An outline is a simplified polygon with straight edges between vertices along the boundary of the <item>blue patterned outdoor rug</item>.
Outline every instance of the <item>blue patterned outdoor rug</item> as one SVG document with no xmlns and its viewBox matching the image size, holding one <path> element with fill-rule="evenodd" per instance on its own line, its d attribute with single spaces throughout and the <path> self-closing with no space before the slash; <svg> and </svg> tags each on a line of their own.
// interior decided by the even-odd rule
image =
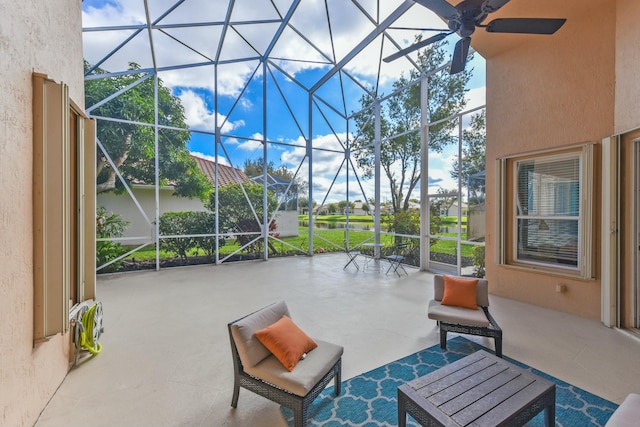
<svg viewBox="0 0 640 427">
<path fill-rule="evenodd" d="M 309 419 L 308 426 L 339 427 L 351 426 L 374 427 L 397 426 L 397 389 L 400 385 L 417 378 L 481 349 L 491 351 L 460 336 L 447 341 L 448 352 L 436 345 L 343 382 L 341 395 L 337 397 L 333 395 L 333 387 L 328 388 L 314 401 L 309 410 Z M 610 417 L 618 405 L 583 390 L 507 357 L 508 361 L 556 383 L 556 426 L 567 427 L 576 427 L 603 426 Z M 526 425 L 533 427 L 544 426 L 543 413 L 540 413 Z M 293 412 L 282 406 L 282 411 L 290 426 L 293 426 Z M 407 426 L 418 426 L 414 419 L 408 416 Z"/>
</svg>

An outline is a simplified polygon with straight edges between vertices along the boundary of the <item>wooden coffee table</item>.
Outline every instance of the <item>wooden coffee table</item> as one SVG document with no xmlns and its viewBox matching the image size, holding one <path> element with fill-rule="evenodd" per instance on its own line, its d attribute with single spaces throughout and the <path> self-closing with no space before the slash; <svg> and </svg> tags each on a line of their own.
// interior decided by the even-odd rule
<svg viewBox="0 0 640 427">
<path fill-rule="evenodd" d="M 405 427 L 407 412 L 424 426 L 485 426 L 489 427 L 504 426 L 521 426 L 545 409 L 545 424 L 549 427 L 555 426 L 555 405 L 556 387 L 554 382 L 542 378 L 485 351 L 478 351 L 466 357 L 399 387 L 398 392 L 398 411 L 399 427 Z"/>
</svg>

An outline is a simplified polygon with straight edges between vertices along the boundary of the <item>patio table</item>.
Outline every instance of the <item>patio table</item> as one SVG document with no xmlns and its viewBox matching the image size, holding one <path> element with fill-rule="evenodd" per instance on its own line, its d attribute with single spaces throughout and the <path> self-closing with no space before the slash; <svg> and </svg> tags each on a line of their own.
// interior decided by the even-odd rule
<svg viewBox="0 0 640 427">
<path fill-rule="evenodd" d="M 474 426 L 478 427 L 521 426 L 543 410 L 545 411 L 545 425 L 549 427 L 555 425 L 555 406 L 556 386 L 554 382 L 545 379 L 485 351 L 479 351 L 399 387 L 398 392 L 398 427 L 405 427 L 407 412 L 424 426 Z"/>
<path fill-rule="evenodd" d="M 364 268 L 368 267 L 370 262 L 373 262 L 376 270 L 381 271 L 381 261 L 380 251 L 385 245 L 382 243 L 375 243 L 369 242 L 367 243 L 363 243 L 361 247 L 367 248 L 371 248 L 373 255 L 371 256 L 365 253 L 362 254 L 365 256 L 365 261 Z"/>
</svg>

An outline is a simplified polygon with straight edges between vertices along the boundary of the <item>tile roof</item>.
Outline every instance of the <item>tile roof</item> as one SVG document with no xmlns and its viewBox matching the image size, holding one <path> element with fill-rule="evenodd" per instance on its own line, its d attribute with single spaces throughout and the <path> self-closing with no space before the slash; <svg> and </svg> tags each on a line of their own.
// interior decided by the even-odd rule
<svg viewBox="0 0 640 427">
<path fill-rule="evenodd" d="M 218 163 L 218 186 L 224 186 L 235 183 L 244 182 L 249 182 L 249 179 L 242 170 Z M 192 157 L 196 162 L 201 171 L 209 178 L 212 183 L 214 183 L 216 162 L 199 157 L 192 154 Z"/>
</svg>

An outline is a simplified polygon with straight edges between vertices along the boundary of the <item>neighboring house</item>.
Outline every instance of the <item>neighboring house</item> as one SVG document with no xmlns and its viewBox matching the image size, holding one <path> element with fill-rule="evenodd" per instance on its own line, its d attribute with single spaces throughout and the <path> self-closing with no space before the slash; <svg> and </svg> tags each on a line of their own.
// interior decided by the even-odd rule
<svg viewBox="0 0 640 427">
<path fill-rule="evenodd" d="M 155 189 L 153 185 L 133 183 L 131 187 L 134 199 L 127 193 L 118 193 L 112 192 L 100 193 L 97 197 L 97 205 L 105 207 L 106 211 L 120 214 L 129 224 L 125 233 L 126 244 L 155 243 Z M 173 186 L 161 186 L 159 190 L 159 215 L 169 212 L 188 211 L 206 211 L 205 203 L 197 198 L 177 197 Z M 250 181 L 241 169 L 235 168 L 218 163 L 218 183 L 220 187 L 234 183 Z M 213 182 L 215 177 L 215 162 L 196 156 L 192 155 L 201 171 Z"/>
<path fill-rule="evenodd" d="M 218 186 L 223 187 L 230 184 L 242 182 L 246 183 L 250 181 L 244 172 L 240 169 L 222 164 L 218 164 Z M 216 162 L 192 154 L 192 157 L 196 162 L 199 168 L 209 179 L 213 184 L 215 181 L 215 172 Z"/>
<path fill-rule="evenodd" d="M 124 236 L 126 244 L 133 245 L 155 242 L 155 193 L 153 185 L 139 184 L 132 184 L 131 189 L 135 200 L 127 193 L 108 192 L 99 194 L 97 198 L 98 206 L 103 206 L 107 211 L 120 214 L 129 224 Z M 184 211 L 207 211 L 204 202 L 197 198 L 177 197 L 173 186 L 164 186 L 159 188 L 159 215 L 169 212 Z M 218 187 L 240 182 L 247 183 L 252 182 L 241 169 L 218 163 Z M 282 211 L 276 215 L 277 230 L 281 236 L 298 235 L 298 226 L 297 213 L 291 221 L 287 212 Z M 215 180 L 215 162 L 198 156 L 192 155 L 201 171 L 209 178 L 212 184 Z"/>
<path fill-rule="evenodd" d="M 364 209 L 365 203 L 360 201 L 355 201 L 357 202 L 353 202 L 354 206 L 351 210 L 350 208 L 350 213 L 351 215 L 362 216 L 368 215 L 370 214 L 369 210 Z"/>
<path fill-rule="evenodd" d="M 441 209 L 440 214 L 442 216 L 452 216 L 457 217 L 458 215 L 458 202 L 454 202 L 448 209 Z M 467 215 L 468 207 L 467 203 L 463 203 L 462 206 L 462 211 L 461 213 L 463 217 Z"/>
</svg>

